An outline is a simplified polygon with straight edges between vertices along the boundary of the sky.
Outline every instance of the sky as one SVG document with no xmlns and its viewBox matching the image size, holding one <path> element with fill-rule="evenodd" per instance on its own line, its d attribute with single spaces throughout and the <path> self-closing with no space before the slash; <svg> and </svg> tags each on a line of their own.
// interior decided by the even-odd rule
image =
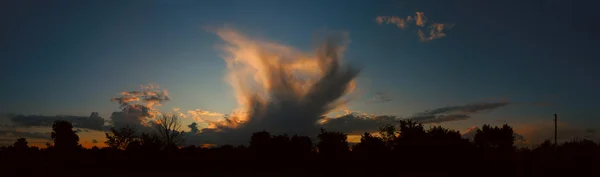
<svg viewBox="0 0 600 177">
<path fill-rule="evenodd" d="M 250 107 L 239 100 L 253 91 L 236 88 L 229 75 L 258 76 L 273 74 L 272 70 L 244 73 L 242 69 L 228 65 L 231 56 L 238 57 L 244 52 L 256 50 L 275 55 L 286 53 L 288 48 L 303 54 L 289 54 L 292 61 L 278 61 L 278 67 L 301 61 L 297 57 L 310 55 L 326 33 L 344 34 L 346 43 L 333 46 L 342 54 L 339 62 L 357 67 L 356 76 L 347 76 L 351 81 L 339 82 L 342 103 L 332 106 L 330 100 L 322 104 L 328 111 L 312 111 L 305 104 L 293 105 L 301 111 L 289 114 L 317 117 L 320 113 L 332 119 L 325 127 L 342 130 L 369 125 L 379 125 L 364 119 L 352 125 L 343 117 L 349 113 L 369 115 L 367 119 L 385 123 L 383 116 L 420 119 L 425 123 L 439 125 L 464 132 L 484 124 L 509 124 L 531 144 L 551 137 L 553 113 L 558 113 L 563 138 L 582 137 L 600 140 L 600 121 L 594 111 L 600 105 L 597 101 L 599 84 L 594 78 L 600 74 L 594 67 L 599 65 L 600 54 L 594 50 L 600 47 L 600 15 L 592 9 L 600 4 L 592 1 L 533 0 L 484 2 L 471 0 L 444 1 L 424 0 L 389 0 L 367 1 L 351 0 L 305 1 L 269 0 L 247 1 L 243 0 L 191 1 L 0 1 L 0 58 L 2 91 L 0 95 L 0 143 L 9 144 L 18 136 L 26 136 L 40 143 L 49 141 L 41 135 L 50 131 L 47 123 L 39 123 L 40 119 L 52 119 L 56 114 L 89 117 L 92 112 L 100 113 L 95 118 L 116 119 L 114 112 L 126 112 L 122 109 L 134 104 L 117 100 L 134 94 L 146 106 L 157 112 L 168 112 L 176 108 L 182 114 L 182 123 L 186 125 L 196 122 L 203 128 L 236 128 L 208 122 L 222 120 L 224 116 L 252 119 L 257 116 L 236 112 Z M 268 118 L 289 112 L 289 108 L 274 108 L 265 100 L 263 111 L 267 112 L 264 122 L 250 121 L 248 127 L 270 126 L 284 129 L 284 122 Z M 79 134 L 85 146 L 102 145 L 105 128 L 82 126 Z M 270 87 L 273 80 L 258 82 L 265 93 L 275 93 Z M 259 69 L 248 59 L 242 59 L 243 68 Z M 153 95 L 137 94 L 139 90 L 152 90 Z M 370 131 L 363 128 L 355 128 L 346 132 Z M 303 72 L 312 72 L 312 66 L 304 66 Z M 17 114 L 46 116 L 25 116 L 14 118 Z M 228 45 L 240 50 L 227 51 Z M 269 48 L 271 44 L 282 48 Z M 198 143 L 206 140 L 198 137 Z"/>
</svg>

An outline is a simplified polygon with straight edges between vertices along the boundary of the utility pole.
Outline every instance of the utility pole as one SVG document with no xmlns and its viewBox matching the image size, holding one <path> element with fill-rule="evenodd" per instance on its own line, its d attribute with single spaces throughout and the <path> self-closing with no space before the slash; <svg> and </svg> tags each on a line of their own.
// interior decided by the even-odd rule
<svg viewBox="0 0 600 177">
<path fill-rule="evenodd" d="M 554 142 L 556 147 L 558 145 L 557 140 L 557 115 L 555 112 L 554 117 L 554 129 L 555 127 L 554 132 L 554 139 L 555 141 Z"/>
</svg>

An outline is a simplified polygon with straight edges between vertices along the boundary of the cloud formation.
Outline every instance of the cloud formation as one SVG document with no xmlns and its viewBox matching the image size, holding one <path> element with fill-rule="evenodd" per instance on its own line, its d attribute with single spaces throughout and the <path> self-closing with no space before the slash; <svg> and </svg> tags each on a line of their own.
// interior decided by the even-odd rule
<svg viewBox="0 0 600 177">
<path fill-rule="evenodd" d="M 230 72 L 227 76 L 227 80 L 233 87 L 240 108 L 227 115 L 220 121 L 211 123 L 209 127 L 202 130 L 200 137 L 216 139 L 230 143 L 246 143 L 249 133 L 257 131 L 266 130 L 275 134 L 284 133 L 314 136 L 318 131 L 317 121 L 331 110 L 338 107 L 348 101 L 344 96 L 351 92 L 355 86 L 354 79 L 358 74 L 360 70 L 351 66 L 340 64 L 343 53 L 349 41 L 346 33 L 326 33 L 312 52 L 304 52 L 292 47 L 272 42 L 248 37 L 238 31 L 228 28 L 220 28 L 214 32 L 227 43 L 221 48 L 225 55 L 224 59 Z"/>
<path fill-rule="evenodd" d="M 415 114 L 409 118 L 424 124 L 431 123 L 437 123 L 450 121 L 465 120 L 469 118 L 471 114 L 479 113 L 479 112 L 491 110 L 506 106 L 510 104 L 509 102 L 497 102 L 493 103 L 481 103 L 471 104 L 460 106 L 451 106 L 429 110 Z"/>
<path fill-rule="evenodd" d="M 395 16 L 376 16 L 375 20 L 377 24 L 394 24 L 399 28 L 403 30 L 406 28 L 414 21 L 417 29 L 417 34 L 421 42 L 425 42 L 441 38 L 446 36 L 446 33 L 444 33 L 444 30 L 452 27 L 447 24 L 439 23 L 435 23 L 427 24 L 428 20 L 424 13 L 425 12 L 416 12 L 416 16 L 408 16 L 404 18 Z"/>
<path fill-rule="evenodd" d="M 140 129 L 148 126 L 150 122 L 155 120 L 156 117 L 160 115 L 160 113 L 156 108 L 156 106 L 161 106 L 165 102 L 170 100 L 167 90 L 159 90 L 159 86 L 154 84 L 152 84 L 139 86 L 143 90 L 137 90 L 126 92 L 121 92 L 117 97 L 111 98 L 111 101 L 117 102 L 122 110 L 111 114 L 111 124 L 115 127 L 121 127 L 127 125 Z"/>
</svg>

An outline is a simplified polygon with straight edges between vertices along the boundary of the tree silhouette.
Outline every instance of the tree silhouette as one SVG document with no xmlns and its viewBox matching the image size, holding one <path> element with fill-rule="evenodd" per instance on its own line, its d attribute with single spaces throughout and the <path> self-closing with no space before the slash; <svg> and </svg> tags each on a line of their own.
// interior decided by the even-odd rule
<svg viewBox="0 0 600 177">
<path fill-rule="evenodd" d="M 182 143 L 183 143 L 183 136 L 181 128 L 181 124 L 176 114 L 164 114 L 166 115 L 162 115 L 160 119 L 154 124 L 157 131 L 158 136 L 164 144 L 165 146 L 169 146 L 174 145 L 176 147 Z"/>
<path fill-rule="evenodd" d="M 154 134 L 142 133 L 140 137 L 140 141 L 138 142 L 140 145 L 141 150 L 146 152 L 151 151 L 159 151 L 165 144 L 165 143 L 158 135 Z"/>
<path fill-rule="evenodd" d="M 477 146 L 485 150 L 511 151 L 515 151 L 514 144 L 514 133 L 511 127 L 506 124 L 503 125 L 502 128 L 496 126 L 492 127 L 486 124 L 480 129 L 478 129 L 474 138 L 474 141 Z"/>
<path fill-rule="evenodd" d="M 361 157 L 364 158 L 375 157 L 379 157 L 383 155 L 388 151 L 388 147 L 385 142 L 383 138 L 374 136 L 366 132 L 361 136 L 361 141 L 352 148 L 352 151 L 357 154 Z"/>
<path fill-rule="evenodd" d="M 271 145 L 271 139 L 272 137 L 270 133 L 264 130 L 262 131 L 253 133 L 251 137 L 250 144 L 249 142 L 250 146 L 248 146 L 252 149 L 266 149 L 270 147 Z"/>
<path fill-rule="evenodd" d="M 250 150 L 258 157 L 265 157 L 271 155 L 268 153 L 271 153 L 273 148 L 272 143 L 272 137 L 270 133 L 264 130 L 262 131 L 253 133 L 250 140 L 249 145 Z"/>
<path fill-rule="evenodd" d="M 394 142 L 398 136 L 399 134 L 399 133 L 394 125 L 393 125 L 388 124 L 381 127 L 379 127 L 379 132 L 381 136 L 381 140 L 390 148 L 393 148 L 394 144 Z M 371 136 L 370 134 L 369 136 Z"/>
<path fill-rule="evenodd" d="M 310 138 L 306 136 L 301 136 L 295 135 L 291 137 L 290 141 L 292 150 L 292 154 L 296 154 L 296 156 L 302 157 L 306 157 L 313 152 L 313 147 L 312 142 Z"/>
<path fill-rule="evenodd" d="M 399 139 L 408 140 L 416 140 L 423 139 L 427 136 L 422 124 L 412 120 L 413 119 L 409 119 L 407 120 L 400 120 L 399 123 L 400 123 L 399 128 Z"/>
<path fill-rule="evenodd" d="M 27 138 L 20 138 L 18 139 L 17 139 L 13 145 L 13 146 L 16 150 L 20 150 L 21 151 L 29 149 L 28 143 L 26 139 Z"/>
<path fill-rule="evenodd" d="M 124 150 L 131 142 L 135 141 L 137 137 L 135 136 L 136 130 L 128 125 L 126 125 L 118 130 L 113 127 L 111 127 L 111 134 L 107 133 L 105 133 L 107 140 L 105 143 L 108 146 L 112 148 Z"/>
<path fill-rule="evenodd" d="M 61 120 L 57 120 L 53 123 L 52 128 L 53 132 L 51 133 L 51 137 L 54 141 L 54 146 L 57 150 L 66 151 L 72 151 L 78 148 L 79 146 L 79 136 L 72 130 L 73 128 L 72 124 L 70 122 Z"/>
<path fill-rule="evenodd" d="M 428 137 L 427 133 L 424 129 L 422 124 L 416 122 L 410 119 L 406 120 L 400 120 L 399 130 L 399 134 L 394 143 L 394 147 L 393 149 L 398 156 L 398 153 L 413 152 L 421 150 L 426 146 L 426 141 Z M 414 153 L 407 153 L 403 154 L 407 159 L 416 158 L 417 155 Z"/>
<path fill-rule="evenodd" d="M 325 129 L 321 128 L 321 132 L 318 136 L 319 141 L 317 145 L 318 150 L 320 155 L 327 158 L 340 158 L 345 156 L 349 151 L 349 149 L 347 139 L 347 135 L 343 133 L 339 132 L 327 132 Z"/>
</svg>

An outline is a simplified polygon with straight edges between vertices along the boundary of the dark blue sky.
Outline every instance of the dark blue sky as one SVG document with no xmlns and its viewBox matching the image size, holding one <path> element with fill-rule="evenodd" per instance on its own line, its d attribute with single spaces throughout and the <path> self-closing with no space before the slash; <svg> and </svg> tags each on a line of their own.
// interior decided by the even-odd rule
<svg viewBox="0 0 600 177">
<path fill-rule="evenodd" d="M 325 29 L 348 31 L 351 40 L 345 60 L 365 68 L 358 79 L 358 88 L 365 93 L 363 97 L 350 103 L 349 109 L 378 114 L 410 115 L 423 110 L 482 101 L 504 99 L 515 104 L 461 124 L 460 128 L 500 119 L 521 122 L 529 119 L 550 118 L 555 111 L 564 116 L 566 121 L 580 123 L 599 122 L 593 111 L 600 105 L 597 101 L 599 84 L 596 79 L 600 72 L 594 68 L 599 66 L 600 19 L 594 1 L 527 0 L 492 1 L 465 0 L 449 1 L 417 0 L 393 1 L 334 0 L 296 1 L 274 0 L 265 1 L 221 0 L 213 1 L 0 1 L 0 45 L 1 71 L 0 113 L 89 115 L 93 110 L 106 117 L 119 106 L 109 100 L 120 92 L 138 88 L 140 84 L 155 83 L 168 90 L 173 100 L 164 106 L 165 110 L 176 107 L 186 110 L 197 108 L 227 113 L 237 106 L 230 87 L 224 80 L 226 66 L 215 47 L 221 40 L 206 28 L 230 25 L 249 35 L 258 36 L 306 50 L 310 50 L 315 32 Z M 453 28 L 445 30 L 446 37 L 426 42 L 420 42 L 415 28 L 400 29 L 392 25 L 379 25 L 374 21 L 377 16 L 411 16 L 422 11 L 430 22 L 454 24 Z M 364 102 L 376 92 L 383 92 L 393 99 L 390 103 L 369 104 Z M 533 106 L 533 102 L 551 103 L 549 107 Z"/>
</svg>

